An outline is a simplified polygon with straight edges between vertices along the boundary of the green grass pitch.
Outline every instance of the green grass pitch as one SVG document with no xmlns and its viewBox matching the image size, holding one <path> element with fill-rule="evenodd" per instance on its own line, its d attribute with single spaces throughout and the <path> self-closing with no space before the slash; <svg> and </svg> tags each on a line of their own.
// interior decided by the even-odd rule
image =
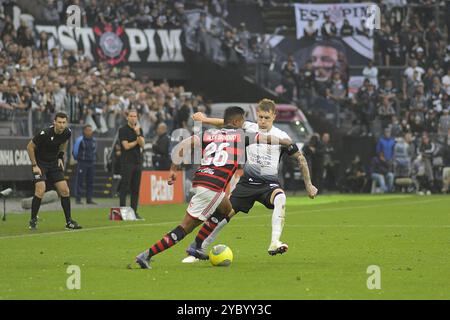
<svg viewBox="0 0 450 320">
<path fill-rule="evenodd" d="M 32 232 L 27 229 L 29 215 L 9 215 L 6 222 L 0 221 L 0 299 L 450 299 L 450 196 L 423 197 L 406 195 L 378 196 L 330 195 L 311 200 L 305 197 L 288 197 L 286 222 L 282 239 L 289 244 L 289 251 L 284 255 L 272 257 L 267 254 L 271 231 L 271 212 L 260 205 L 255 206 L 249 215 L 240 214 L 224 229 L 217 242 L 228 245 L 234 252 L 234 263 L 229 267 L 212 267 L 207 261 L 191 265 L 181 264 L 185 249 L 196 234 L 191 234 L 176 246 L 154 258 L 152 270 L 138 270 L 133 261 L 135 255 L 151 245 L 181 221 L 186 205 L 146 206 L 139 211 L 146 221 L 138 222 L 114 222 L 107 219 L 108 209 L 80 210 L 73 213 L 74 218 L 86 229 L 79 231 L 64 231 L 64 221 L 62 212 L 40 213 L 39 231 Z M 65 284 L 70 275 L 66 272 L 69 265 L 78 265 L 81 271 L 81 290 L 69 290 Z M 381 289 L 369 290 L 367 286 L 368 275 L 367 268 L 371 265 L 379 266 L 381 273 Z M 131 263 L 132 269 L 126 267 Z"/>
</svg>

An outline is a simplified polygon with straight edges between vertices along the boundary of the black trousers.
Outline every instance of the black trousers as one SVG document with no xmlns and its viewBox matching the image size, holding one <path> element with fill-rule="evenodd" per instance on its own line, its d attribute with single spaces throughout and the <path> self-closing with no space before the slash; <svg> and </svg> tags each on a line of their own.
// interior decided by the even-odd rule
<svg viewBox="0 0 450 320">
<path fill-rule="evenodd" d="M 126 199 L 128 192 L 130 192 L 131 198 L 131 202 L 130 206 L 132 207 L 135 212 L 137 212 L 138 201 L 139 197 L 139 192 L 141 177 L 141 173 L 142 169 L 140 164 L 126 163 L 121 163 L 121 174 L 122 178 L 120 184 L 120 206 L 126 206 Z"/>
</svg>

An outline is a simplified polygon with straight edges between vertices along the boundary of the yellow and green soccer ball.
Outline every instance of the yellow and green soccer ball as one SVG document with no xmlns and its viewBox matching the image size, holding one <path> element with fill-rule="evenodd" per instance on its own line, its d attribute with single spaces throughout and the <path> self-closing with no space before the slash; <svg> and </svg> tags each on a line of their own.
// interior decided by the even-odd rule
<svg viewBox="0 0 450 320">
<path fill-rule="evenodd" d="M 213 247 L 209 253 L 209 260 L 213 266 L 228 266 L 232 263 L 233 259 L 233 255 L 232 251 L 228 246 L 224 245 L 217 245 Z"/>
</svg>

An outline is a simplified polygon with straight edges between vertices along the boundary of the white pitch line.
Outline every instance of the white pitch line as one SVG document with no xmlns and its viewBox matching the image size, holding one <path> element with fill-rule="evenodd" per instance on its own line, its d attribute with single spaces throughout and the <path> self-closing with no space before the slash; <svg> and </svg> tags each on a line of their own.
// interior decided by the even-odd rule
<svg viewBox="0 0 450 320">
<path fill-rule="evenodd" d="M 73 234 L 83 232 L 91 231 L 106 230 L 120 228 L 125 228 L 161 226 L 166 225 L 171 225 L 179 223 L 181 221 L 177 221 L 165 222 L 145 224 L 110 226 L 97 227 L 87 228 L 75 231 L 61 231 L 38 233 L 33 233 L 27 234 L 6 236 L 0 237 L 0 240 L 7 239 L 11 239 L 44 236 L 48 235 L 69 234 Z M 334 208 L 328 208 L 312 210 L 305 209 L 307 210 L 288 211 L 287 216 L 290 216 L 295 214 L 316 213 L 334 211 L 338 211 L 350 209 L 365 209 L 382 207 L 404 205 L 413 205 L 441 201 L 449 199 L 444 198 L 441 199 L 433 199 L 417 201 L 403 203 L 386 204 L 358 206 L 353 206 Z M 266 215 L 247 215 L 241 214 L 240 219 L 251 219 L 266 218 Z M 342 227 L 346 227 L 343 224 Z"/>
<path fill-rule="evenodd" d="M 307 225 L 309 224 L 301 225 L 294 225 L 286 224 L 283 228 L 425 228 L 438 229 L 442 228 L 445 229 L 450 228 L 450 225 Z M 252 225 L 252 227 L 271 227 L 270 223 L 263 225 Z M 231 224 L 226 228 L 233 227 L 249 227 L 245 226 L 236 224 Z"/>
</svg>

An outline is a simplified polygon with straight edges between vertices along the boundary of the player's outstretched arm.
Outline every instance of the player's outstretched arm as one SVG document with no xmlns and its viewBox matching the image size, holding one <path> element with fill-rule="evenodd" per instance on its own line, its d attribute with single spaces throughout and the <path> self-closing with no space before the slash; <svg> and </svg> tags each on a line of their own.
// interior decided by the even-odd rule
<svg viewBox="0 0 450 320">
<path fill-rule="evenodd" d="M 255 138 L 255 142 L 263 144 L 280 145 L 286 147 L 293 145 L 291 140 L 286 138 L 280 138 L 276 136 L 270 135 L 260 134 L 256 134 Z"/>
<path fill-rule="evenodd" d="M 304 179 L 305 187 L 309 197 L 313 200 L 317 194 L 318 190 L 312 183 L 311 181 L 309 169 L 308 164 L 302 152 L 298 151 L 293 155 L 297 160 Z"/>
<path fill-rule="evenodd" d="M 198 112 L 192 115 L 192 119 L 195 121 L 201 122 L 205 124 L 212 125 L 218 127 L 220 127 L 224 125 L 224 119 L 216 118 L 208 118 L 207 116 L 200 112 Z"/>
</svg>

